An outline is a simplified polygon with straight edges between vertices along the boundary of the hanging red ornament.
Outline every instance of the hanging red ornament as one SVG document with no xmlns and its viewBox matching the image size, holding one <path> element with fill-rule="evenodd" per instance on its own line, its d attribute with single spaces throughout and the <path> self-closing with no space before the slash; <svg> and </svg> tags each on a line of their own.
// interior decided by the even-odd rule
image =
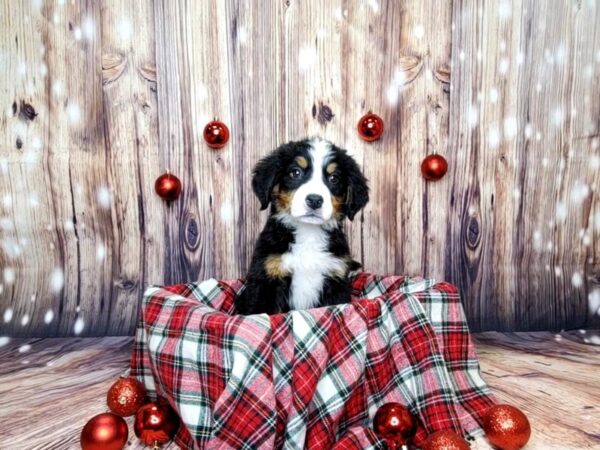
<svg viewBox="0 0 600 450">
<path fill-rule="evenodd" d="M 518 450 L 525 446 L 529 439 L 531 434 L 531 426 L 525 414 L 517 408 L 507 404 L 494 405 L 488 410 L 483 418 L 483 428 L 490 443 L 501 450 Z"/>
<path fill-rule="evenodd" d="M 123 417 L 135 414 L 140 407 L 143 406 L 146 400 L 146 390 L 144 386 L 141 382 L 134 378 L 122 378 L 116 381 L 110 388 L 107 394 L 107 405 L 112 412 Z"/>
<path fill-rule="evenodd" d="M 134 425 L 134 430 L 136 435 L 144 444 L 149 445 L 163 444 L 172 439 L 179 426 L 179 418 L 169 404 L 163 401 L 151 402 L 141 407 L 136 414 Z"/>
<path fill-rule="evenodd" d="M 469 450 L 470 446 L 468 442 L 453 431 L 449 430 L 441 430 L 430 435 L 422 446 L 420 450 Z"/>
<path fill-rule="evenodd" d="M 369 112 L 360 119 L 357 127 L 359 135 L 362 139 L 368 142 L 374 141 L 380 138 L 384 130 L 384 122 L 380 117 L 373 113 Z"/>
<path fill-rule="evenodd" d="M 220 121 L 216 119 L 207 124 L 204 129 L 203 136 L 208 146 L 214 149 L 219 149 L 225 146 L 229 139 L 229 129 L 224 123 Z"/>
<path fill-rule="evenodd" d="M 80 442 L 82 450 L 122 450 L 127 442 L 128 434 L 128 429 L 127 424 L 123 418 L 113 413 L 103 413 L 95 416 L 86 423 L 82 430 L 80 438 Z"/>
<path fill-rule="evenodd" d="M 158 177 L 155 182 L 155 190 L 158 195 L 165 200 L 169 201 L 173 201 L 177 199 L 181 193 L 182 188 L 182 184 L 180 180 L 176 176 L 168 172 Z"/>
<path fill-rule="evenodd" d="M 426 157 L 423 161 L 421 165 L 421 172 L 424 178 L 431 181 L 436 181 L 442 178 L 446 173 L 448 168 L 448 164 L 446 160 L 443 156 L 437 154 L 433 154 Z"/>
<path fill-rule="evenodd" d="M 414 418 L 406 407 L 399 403 L 390 402 L 383 405 L 378 409 L 374 417 L 373 424 L 373 428 L 375 432 L 380 438 L 385 440 L 390 450 L 395 450 L 408 443 L 416 431 L 416 422 Z"/>
</svg>

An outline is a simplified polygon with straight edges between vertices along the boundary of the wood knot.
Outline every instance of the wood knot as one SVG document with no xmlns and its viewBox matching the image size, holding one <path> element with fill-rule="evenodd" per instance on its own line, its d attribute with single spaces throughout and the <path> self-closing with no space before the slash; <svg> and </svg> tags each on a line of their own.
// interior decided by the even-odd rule
<svg viewBox="0 0 600 450">
<path fill-rule="evenodd" d="M 319 102 L 318 108 L 314 103 L 312 111 L 313 118 L 316 118 L 319 123 L 324 125 L 332 120 L 335 115 L 332 110 L 329 106 L 320 101 Z"/>
<path fill-rule="evenodd" d="M 448 65 L 444 64 L 445 65 L 440 66 L 435 70 L 434 75 L 436 79 L 440 82 L 444 84 L 450 84 L 451 77 L 451 73 L 450 69 Z"/>
<path fill-rule="evenodd" d="M 468 247 L 472 249 L 476 249 L 479 243 L 481 235 L 480 230 L 480 226 L 476 217 L 471 216 L 467 222 L 466 233 L 466 242 Z"/>
<path fill-rule="evenodd" d="M 20 150 L 21 149 L 23 144 L 21 138 L 19 137 L 17 137 L 16 142 L 16 148 Z"/>
<path fill-rule="evenodd" d="M 194 251 L 198 248 L 200 241 L 200 236 L 198 223 L 196 218 L 194 215 L 190 214 L 186 222 L 184 236 L 184 241 L 186 246 L 190 251 Z"/>
<path fill-rule="evenodd" d="M 19 108 L 18 116 L 20 120 L 25 121 L 33 121 L 38 114 L 32 105 L 23 101 L 21 101 Z M 13 103 L 13 112 L 15 112 L 15 103 Z"/>
<path fill-rule="evenodd" d="M 142 78 L 150 82 L 156 82 L 157 77 L 156 76 L 156 66 L 152 64 L 147 63 L 138 69 L 138 72 Z"/>
<path fill-rule="evenodd" d="M 121 76 L 125 69 L 127 65 L 127 59 L 123 55 L 115 53 L 111 53 L 107 54 L 102 54 L 102 73 L 103 85 L 106 85 L 115 81 Z"/>
<path fill-rule="evenodd" d="M 421 58 L 417 56 L 404 56 L 399 58 L 395 79 L 395 85 L 400 86 L 407 85 L 413 81 L 421 71 L 423 66 L 423 62 Z"/>
<path fill-rule="evenodd" d="M 137 284 L 135 281 L 128 279 L 120 279 L 115 282 L 115 286 L 119 289 L 130 291 L 135 289 L 136 287 L 137 289 Z"/>
</svg>

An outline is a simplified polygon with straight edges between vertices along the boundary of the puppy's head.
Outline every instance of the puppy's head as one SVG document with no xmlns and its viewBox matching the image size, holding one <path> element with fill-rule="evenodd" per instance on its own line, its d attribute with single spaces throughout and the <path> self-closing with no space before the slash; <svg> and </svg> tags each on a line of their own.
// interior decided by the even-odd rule
<svg viewBox="0 0 600 450">
<path fill-rule="evenodd" d="M 345 151 L 320 138 L 312 138 L 283 145 L 258 162 L 254 169 L 252 185 L 254 191 L 259 199 L 263 210 L 272 204 L 272 211 L 288 221 L 305 223 L 322 224 L 342 220 L 346 215 L 351 221 L 358 211 L 366 205 L 369 199 L 368 189 L 365 178 L 355 160 Z"/>
</svg>

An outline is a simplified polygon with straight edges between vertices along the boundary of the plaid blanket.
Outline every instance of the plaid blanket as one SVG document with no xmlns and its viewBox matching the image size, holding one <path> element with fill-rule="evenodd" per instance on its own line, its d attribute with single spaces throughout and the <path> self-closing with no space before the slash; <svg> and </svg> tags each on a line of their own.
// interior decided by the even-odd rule
<svg viewBox="0 0 600 450">
<path fill-rule="evenodd" d="M 370 429 L 372 419 L 378 407 L 388 402 L 399 402 L 407 406 L 420 422 L 415 441 L 418 446 L 429 433 L 449 428 L 470 439 L 483 434 L 480 417 L 495 402 L 480 375 L 478 362 L 456 288 L 450 284 L 425 279 L 360 273 L 353 280 L 353 303 L 275 315 L 235 316 L 233 298 L 243 286 L 243 280 L 219 281 L 212 279 L 201 282 L 164 287 L 150 287 L 145 293 L 131 361 L 131 374 L 144 383 L 152 397 L 165 397 L 180 415 L 183 423 L 174 439 L 184 449 L 365 449 L 386 449 Z"/>
</svg>

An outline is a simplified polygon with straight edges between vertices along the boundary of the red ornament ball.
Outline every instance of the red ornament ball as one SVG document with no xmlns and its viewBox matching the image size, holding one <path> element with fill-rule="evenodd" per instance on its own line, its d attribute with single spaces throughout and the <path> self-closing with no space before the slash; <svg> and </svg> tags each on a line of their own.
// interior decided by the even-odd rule
<svg viewBox="0 0 600 450">
<path fill-rule="evenodd" d="M 384 122 L 380 117 L 370 112 L 359 119 L 357 128 L 359 135 L 362 139 L 368 142 L 374 141 L 380 138 L 384 130 Z"/>
<path fill-rule="evenodd" d="M 225 146 L 229 139 L 229 130 L 227 126 L 222 122 L 217 120 L 213 120 L 206 125 L 204 129 L 203 135 L 204 139 L 209 147 L 215 149 L 219 149 Z"/>
<path fill-rule="evenodd" d="M 529 439 L 531 434 L 531 426 L 525 414 L 517 408 L 507 404 L 500 404 L 492 407 L 487 411 L 483 419 L 483 429 L 485 430 L 488 441 L 494 446 L 502 450 L 518 450 L 525 446 Z"/>
<path fill-rule="evenodd" d="M 431 181 L 436 181 L 442 178 L 446 173 L 448 168 L 448 164 L 445 158 L 440 155 L 434 154 L 426 157 L 423 161 L 421 165 L 421 172 L 424 178 Z"/>
<path fill-rule="evenodd" d="M 422 446 L 420 450 L 470 450 L 470 446 L 468 442 L 453 431 L 449 430 L 441 430 L 430 435 Z"/>
<path fill-rule="evenodd" d="M 137 437 L 146 445 L 163 444 L 172 439 L 176 432 L 179 426 L 179 418 L 169 404 L 163 401 L 151 402 L 141 407 L 137 412 L 134 424 L 134 430 Z"/>
<path fill-rule="evenodd" d="M 80 442 L 82 450 L 122 450 L 127 442 L 128 434 L 128 429 L 127 424 L 123 418 L 112 413 L 103 413 L 95 416 L 86 423 L 82 430 L 80 438 Z"/>
<path fill-rule="evenodd" d="M 374 417 L 373 428 L 376 434 L 381 438 L 385 440 L 388 446 L 393 450 L 398 446 L 406 444 L 412 437 L 416 430 L 416 422 L 414 418 L 406 407 L 399 403 L 391 402 L 383 405 L 378 409 Z"/>
<path fill-rule="evenodd" d="M 120 416 L 130 416 L 136 413 L 139 408 L 143 406 L 146 400 L 146 390 L 143 384 L 135 378 L 121 378 L 114 383 L 110 388 L 107 394 L 107 405 L 112 412 Z"/>
<path fill-rule="evenodd" d="M 168 172 L 156 178 L 155 186 L 155 190 L 158 195 L 165 200 L 169 201 L 173 201 L 177 199 L 181 193 L 182 189 L 182 184 L 180 180 L 174 175 Z"/>
</svg>

